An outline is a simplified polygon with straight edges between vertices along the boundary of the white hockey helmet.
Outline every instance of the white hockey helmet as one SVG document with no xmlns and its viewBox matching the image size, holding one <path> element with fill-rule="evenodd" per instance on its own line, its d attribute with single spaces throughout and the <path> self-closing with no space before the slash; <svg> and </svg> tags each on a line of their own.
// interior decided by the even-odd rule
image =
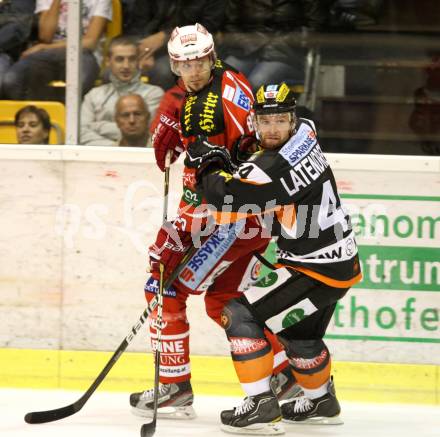
<svg viewBox="0 0 440 437">
<path fill-rule="evenodd" d="M 168 53 L 170 58 L 171 70 L 176 74 L 175 62 L 192 60 L 202 58 L 208 55 L 211 55 L 212 64 L 214 65 L 216 61 L 216 54 L 214 48 L 214 42 L 212 36 L 203 25 L 196 23 L 197 24 L 180 27 L 176 27 L 172 32 L 168 44 Z"/>
</svg>

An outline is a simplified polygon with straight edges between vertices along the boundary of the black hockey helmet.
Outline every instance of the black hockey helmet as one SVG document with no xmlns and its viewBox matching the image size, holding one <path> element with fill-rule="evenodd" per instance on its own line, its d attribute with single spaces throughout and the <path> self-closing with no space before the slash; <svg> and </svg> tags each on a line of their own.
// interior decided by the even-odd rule
<svg viewBox="0 0 440 437">
<path fill-rule="evenodd" d="M 263 85 L 257 90 L 253 107 L 256 115 L 262 114 L 283 113 L 290 112 L 295 113 L 296 107 L 296 100 L 293 93 L 285 82 L 280 83 L 282 84 L 275 84 Z"/>
</svg>

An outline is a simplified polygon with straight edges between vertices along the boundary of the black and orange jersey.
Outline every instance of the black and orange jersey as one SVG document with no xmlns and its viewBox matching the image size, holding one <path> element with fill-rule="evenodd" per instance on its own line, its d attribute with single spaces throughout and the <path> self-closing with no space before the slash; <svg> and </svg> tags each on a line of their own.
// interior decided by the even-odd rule
<svg viewBox="0 0 440 437">
<path fill-rule="evenodd" d="M 276 238 L 278 247 L 277 255 L 279 264 L 287 265 L 329 285 L 342 288 L 348 287 L 361 280 L 361 274 L 356 243 L 349 216 L 341 203 L 333 173 L 318 143 L 315 127 L 312 121 L 304 119 L 298 119 L 296 132 L 282 147 L 271 150 L 263 150 L 253 155 L 249 161 L 241 165 L 233 175 L 221 171 L 203 177 L 201 189 L 217 222 L 224 223 L 255 215 L 260 216 L 265 226 L 265 232 Z"/>
<path fill-rule="evenodd" d="M 226 147 L 230 150 L 236 141 L 243 135 L 253 134 L 253 126 L 250 114 L 252 106 L 254 100 L 251 87 L 245 76 L 221 61 L 217 60 L 211 79 L 207 86 L 196 93 L 187 93 L 180 107 L 180 128 L 182 141 L 186 149 L 199 136 L 204 137 L 212 143 Z M 189 232 L 193 218 L 201 218 L 206 214 L 202 208 L 196 208 L 202 204 L 202 199 L 195 189 L 194 169 L 185 168 L 183 178 L 183 194 L 178 213 L 180 218 L 180 225 Z"/>
</svg>

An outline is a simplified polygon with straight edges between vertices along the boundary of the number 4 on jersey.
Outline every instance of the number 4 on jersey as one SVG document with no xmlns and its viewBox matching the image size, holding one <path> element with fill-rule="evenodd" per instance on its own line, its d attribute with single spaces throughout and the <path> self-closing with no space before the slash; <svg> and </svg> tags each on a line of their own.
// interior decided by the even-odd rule
<svg viewBox="0 0 440 437">
<path fill-rule="evenodd" d="M 348 230 L 348 223 L 345 218 L 345 214 L 342 207 L 337 208 L 337 202 L 336 197 L 331 184 L 331 180 L 327 180 L 323 185 L 322 197 L 318 217 L 318 223 L 321 230 L 325 230 L 331 227 L 333 227 L 338 223 L 340 223 L 344 232 Z"/>
</svg>

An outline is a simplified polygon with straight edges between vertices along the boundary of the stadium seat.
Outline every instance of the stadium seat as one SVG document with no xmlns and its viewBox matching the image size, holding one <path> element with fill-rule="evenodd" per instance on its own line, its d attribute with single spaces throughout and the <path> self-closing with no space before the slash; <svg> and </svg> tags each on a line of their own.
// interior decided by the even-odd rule
<svg viewBox="0 0 440 437">
<path fill-rule="evenodd" d="M 17 144 L 14 122 L 16 112 L 23 107 L 29 105 L 34 105 L 45 109 L 50 116 L 52 127 L 49 140 L 49 144 L 64 144 L 65 130 L 65 107 L 61 102 L 43 101 L 22 101 L 0 100 L 0 143 L 9 144 Z"/>
<path fill-rule="evenodd" d="M 122 6 L 120 0 L 112 0 L 112 6 L 113 10 L 112 15 L 112 21 L 107 24 L 106 33 L 106 38 L 108 41 L 115 37 L 120 35 L 122 32 Z"/>
</svg>

